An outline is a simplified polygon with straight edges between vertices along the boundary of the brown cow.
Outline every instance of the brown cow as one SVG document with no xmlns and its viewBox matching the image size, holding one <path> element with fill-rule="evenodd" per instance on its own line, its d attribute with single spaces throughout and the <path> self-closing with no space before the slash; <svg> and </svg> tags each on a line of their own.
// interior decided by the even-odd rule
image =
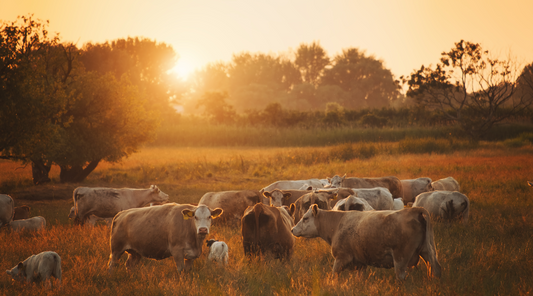
<svg viewBox="0 0 533 296">
<path fill-rule="evenodd" d="M 237 219 L 236 221 L 240 221 L 243 216 L 245 210 L 250 206 L 252 206 L 262 201 L 262 200 L 258 191 L 248 190 L 243 190 L 239 191 L 232 191 L 210 192 L 205 193 L 197 204 L 204 204 L 210 208 L 219 208 L 223 209 L 223 213 L 216 222 L 228 222 Z"/>
<path fill-rule="evenodd" d="M 394 268 L 398 280 L 405 280 L 407 267 L 417 266 L 420 255 L 425 262 L 430 264 L 427 270 L 437 277 L 441 276 L 441 268 L 437 258 L 434 236 L 428 212 L 422 208 L 410 208 L 397 211 L 328 211 L 320 209 L 314 204 L 305 214 L 302 220 L 291 231 L 296 236 L 310 238 L 321 237 L 331 246 L 331 252 L 335 259 L 332 271 L 338 273 L 346 268 L 365 269 L 367 265 L 384 268 Z"/>
<path fill-rule="evenodd" d="M 26 205 L 23 205 L 19 207 L 15 207 L 14 211 L 14 215 L 13 220 L 18 220 L 27 219 L 31 216 L 29 216 L 30 212 L 30 207 Z"/>
<path fill-rule="evenodd" d="M 403 197 L 403 190 L 401 181 L 397 177 L 393 176 L 384 177 L 376 178 L 347 178 L 346 174 L 342 177 L 336 175 L 332 178 L 328 178 L 328 181 L 330 181 L 331 187 L 335 187 L 337 188 L 341 187 L 348 188 L 368 188 L 383 187 L 388 189 L 394 198 L 398 198 Z"/>
<path fill-rule="evenodd" d="M 252 207 L 247 208 L 241 222 L 241 230 L 243 242 L 244 253 L 247 255 L 260 253 L 265 254 L 272 254 L 274 258 L 285 259 L 289 259 L 292 254 L 295 239 L 291 232 L 291 228 L 294 226 L 294 222 L 284 207 L 274 207 L 266 205 L 262 203 L 258 203 Z"/>
<path fill-rule="evenodd" d="M 193 261 L 201 255 L 203 243 L 211 225 L 211 219 L 219 216 L 223 210 L 218 208 L 213 210 L 204 205 L 195 206 L 189 205 L 166 204 L 161 206 L 134 208 L 119 212 L 113 219 L 110 241 L 111 251 L 108 267 L 110 273 L 115 262 L 119 260 L 124 251 L 129 253 L 126 265 L 128 269 L 132 267 L 143 257 L 160 260 L 173 256 L 178 272 L 187 271 L 192 267 Z"/>
<path fill-rule="evenodd" d="M 320 209 L 329 210 L 331 209 L 330 204 L 330 200 L 335 199 L 338 195 L 333 191 L 317 191 L 319 192 L 314 192 L 306 194 L 302 196 L 294 203 L 290 207 L 290 211 L 293 212 L 294 220 L 295 223 L 298 223 L 304 214 L 309 208 L 312 204 L 317 204 Z"/>
</svg>

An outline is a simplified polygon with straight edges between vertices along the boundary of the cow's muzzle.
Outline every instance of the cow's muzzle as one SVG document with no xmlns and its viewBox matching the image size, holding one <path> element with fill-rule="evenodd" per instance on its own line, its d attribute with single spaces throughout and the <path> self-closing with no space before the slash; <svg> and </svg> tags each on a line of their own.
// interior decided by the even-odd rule
<svg viewBox="0 0 533 296">
<path fill-rule="evenodd" d="M 202 227 L 198 229 L 198 234 L 207 234 L 209 233 L 208 228 L 204 227 Z"/>
</svg>

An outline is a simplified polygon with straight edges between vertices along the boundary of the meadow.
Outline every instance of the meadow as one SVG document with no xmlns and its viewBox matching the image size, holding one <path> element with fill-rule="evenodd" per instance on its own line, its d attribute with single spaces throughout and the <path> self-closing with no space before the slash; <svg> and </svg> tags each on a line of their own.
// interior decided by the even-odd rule
<svg viewBox="0 0 533 296">
<path fill-rule="evenodd" d="M 204 148 L 154 146 L 145 148 L 118 164 L 103 163 L 81 184 L 61 184 L 57 182 L 59 171 L 54 167 L 51 172 L 53 183 L 36 187 L 31 185 L 31 167 L 0 160 L 0 191 L 14 197 L 16 205 L 31 205 L 33 216 L 40 215 L 47 219 L 47 229 L 38 233 L 11 233 L 4 229 L 0 229 L 0 266 L 8 270 L 29 256 L 47 250 L 56 251 L 62 258 L 63 282 L 60 290 L 49 290 L 36 285 L 13 283 L 7 273 L 0 277 L 0 295 L 36 294 L 41 295 L 355 295 L 531 295 L 533 288 L 533 190 L 525 181 L 533 179 L 533 145 L 522 142 L 482 142 L 475 145 L 465 142 L 442 139 L 404 140 L 393 142 L 341 144 L 335 146 L 287 148 L 221 147 Z M 322 178 L 345 173 L 349 176 L 377 177 L 393 175 L 403 179 L 429 177 L 434 180 L 451 176 L 460 182 L 462 192 L 468 196 L 471 204 L 469 225 L 433 221 L 438 258 L 442 267 L 441 279 L 427 277 L 427 269 L 423 263 L 409 270 L 407 278 L 402 284 L 396 281 L 393 269 L 368 268 L 364 271 L 344 271 L 338 275 L 331 273 L 333 261 L 329 246 L 320 239 L 297 238 L 293 256 L 289 261 L 274 260 L 266 256 L 247 258 L 243 251 L 239 225 L 213 225 L 208 237 L 226 241 L 230 249 L 229 265 L 224 268 L 206 261 L 206 247 L 201 257 L 197 259 L 191 272 L 178 274 L 172 258 L 159 261 L 143 259 L 134 271 L 128 272 L 123 265 L 127 256 L 122 257 L 113 274 L 106 273 L 109 254 L 109 230 L 105 225 L 79 227 L 72 225 L 67 216 L 72 203 L 72 190 L 78 186 L 94 186 L 146 188 L 153 183 L 170 195 L 171 202 L 196 203 L 205 192 L 244 189 L 259 189 L 277 180 L 289 179 Z"/>
</svg>

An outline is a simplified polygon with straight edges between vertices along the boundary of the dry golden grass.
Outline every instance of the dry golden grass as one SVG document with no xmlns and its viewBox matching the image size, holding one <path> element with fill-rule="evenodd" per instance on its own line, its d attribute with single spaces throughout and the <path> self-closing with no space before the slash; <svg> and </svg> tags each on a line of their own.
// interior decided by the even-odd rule
<svg viewBox="0 0 533 296">
<path fill-rule="evenodd" d="M 532 292 L 533 255 L 533 188 L 527 186 L 526 180 L 533 178 L 533 146 L 514 149 L 486 148 L 446 154 L 381 154 L 366 160 L 355 159 L 344 162 L 327 158 L 329 148 L 318 148 L 226 149 L 148 148 L 117 165 L 103 164 L 84 183 L 71 186 L 145 187 L 155 183 L 172 196 L 170 200 L 181 203 L 197 202 L 203 193 L 214 190 L 259 189 L 275 180 L 286 179 L 320 178 L 346 173 L 350 176 L 379 176 L 394 175 L 402 179 L 421 177 L 436 179 L 452 176 L 461 184 L 461 191 L 471 199 L 471 215 L 469 224 L 434 222 L 434 230 L 439 260 L 443 269 L 442 279 L 427 279 L 425 265 L 411 269 L 405 282 L 397 284 L 393 269 L 368 268 L 363 272 L 345 271 L 338 275 L 331 275 L 333 261 L 329 247 L 323 240 L 298 238 L 291 261 L 272 260 L 267 257 L 249 258 L 244 257 L 239 227 L 214 225 L 208 237 L 226 241 L 230 249 L 230 263 L 225 269 L 206 262 L 206 248 L 190 273 L 178 274 L 172 259 L 157 261 L 143 259 L 134 272 L 127 272 L 124 266 L 125 254 L 113 274 L 107 274 L 106 267 L 109 254 L 109 231 L 104 225 L 93 228 L 71 226 L 67 216 L 72 202 L 69 195 L 60 200 L 34 201 L 17 199 L 18 193 L 35 191 L 36 196 L 54 186 L 64 186 L 56 183 L 35 189 L 28 180 L 29 169 L 24 177 L 11 175 L 5 171 L 18 166 L 4 162 L 0 163 L 1 180 L 18 184 L 12 192 L 1 192 L 13 195 L 17 205 L 24 203 L 32 206 L 32 215 L 43 215 L 47 220 L 47 229 L 40 233 L 12 233 L 0 229 L 0 266 L 9 269 L 32 254 L 47 250 L 54 250 L 62 257 L 63 283 L 61 290 L 48 290 L 35 285 L 13 284 L 6 274 L 0 277 L 0 294 L 11 295 L 37 294 L 42 295 L 252 295 L 352 295 L 356 294 L 375 295 L 527 295 Z"/>
</svg>

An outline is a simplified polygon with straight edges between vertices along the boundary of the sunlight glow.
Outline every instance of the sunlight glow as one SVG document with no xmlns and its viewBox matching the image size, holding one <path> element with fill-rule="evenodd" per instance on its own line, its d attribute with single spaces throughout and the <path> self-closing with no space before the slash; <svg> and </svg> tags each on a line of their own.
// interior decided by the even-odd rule
<svg viewBox="0 0 533 296">
<path fill-rule="evenodd" d="M 186 60 L 180 59 L 177 63 L 175 67 L 170 70 L 171 73 L 175 73 L 178 77 L 184 80 L 187 80 L 189 76 L 193 73 L 195 69 L 191 62 L 190 62 Z"/>
</svg>

